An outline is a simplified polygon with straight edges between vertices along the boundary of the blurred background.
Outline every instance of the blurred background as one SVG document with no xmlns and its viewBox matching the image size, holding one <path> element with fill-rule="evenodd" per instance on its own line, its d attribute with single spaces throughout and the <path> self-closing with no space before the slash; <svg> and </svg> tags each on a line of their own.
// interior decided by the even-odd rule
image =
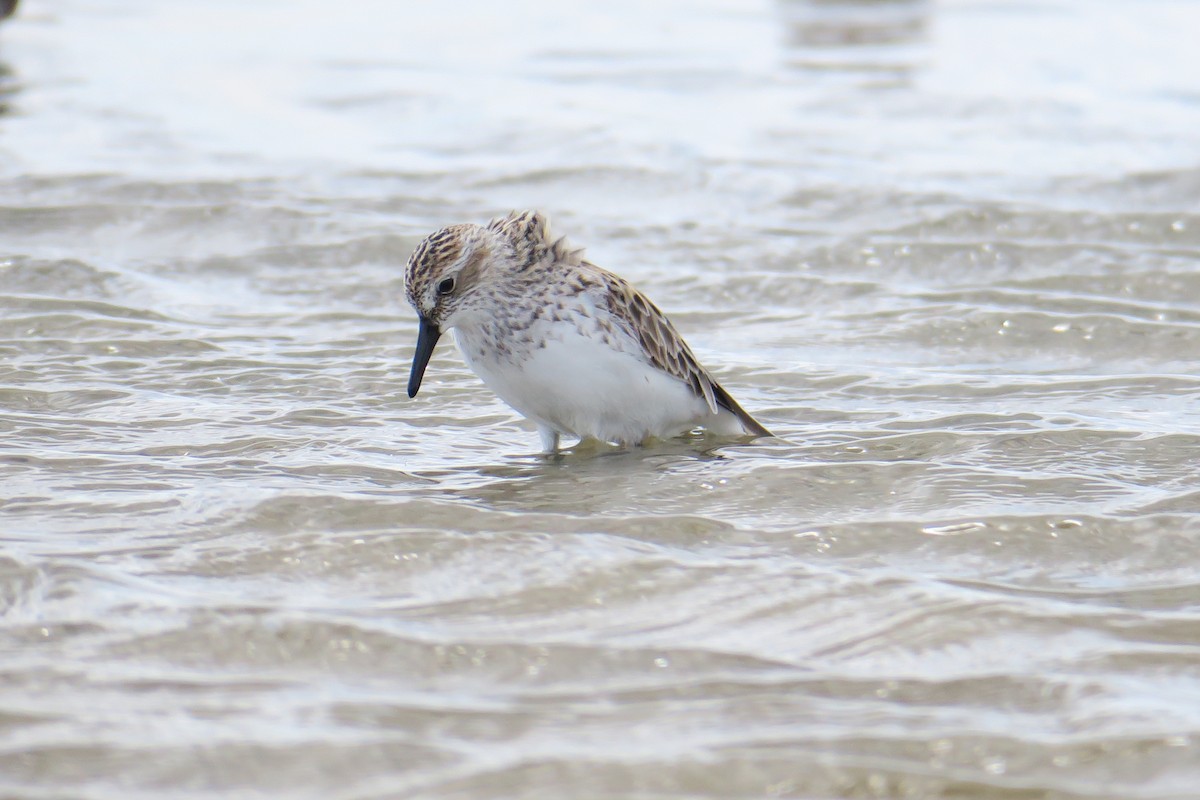
<svg viewBox="0 0 1200 800">
<path fill-rule="evenodd" d="M 1200 779 L 1200 3 L 1183 0 L 690 0 L 508 3 L 275 0 L 26 0 L 0 26 L 0 789 L 3 798 L 1012 798 L 1196 798 Z M 689 439 L 626 452 L 540 458 L 534 431 L 481 386 L 448 344 L 439 349 L 418 399 L 403 394 L 417 326 L 402 296 L 402 264 L 430 230 L 539 207 L 597 263 L 626 276 L 656 300 L 730 392 L 779 438 L 748 446 Z"/>
</svg>

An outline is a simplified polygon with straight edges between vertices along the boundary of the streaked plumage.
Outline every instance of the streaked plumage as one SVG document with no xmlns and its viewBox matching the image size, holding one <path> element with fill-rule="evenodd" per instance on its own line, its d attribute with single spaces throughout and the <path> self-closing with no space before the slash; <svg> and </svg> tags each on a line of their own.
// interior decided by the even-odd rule
<svg viewBox="0 0 1200 800">
<path fill-rule="evenodd" d="M 629 445 L 654 437 L 672 436 L 700 426 L 722 435 L 765 436 L 771 434 L 738 405 L 700 364 L 664 314 L 627 281 L 582 259 L 582 251 L 550 235 L 547 219 L 537 212 L 522 212 L 498 219 L 485 226 L 463 224 L 438 230 L 420 243 L 409 260 L 406 272 L 406 295 L 420 317 L 420 333 L 408 389 L 410 397 L 417 394 L 426 366 L 442 330 L 451 329 L 467 363 L 495 393 L 538 426 L 545 450 L 555 450 L 563 433 Z"/>
</svg>

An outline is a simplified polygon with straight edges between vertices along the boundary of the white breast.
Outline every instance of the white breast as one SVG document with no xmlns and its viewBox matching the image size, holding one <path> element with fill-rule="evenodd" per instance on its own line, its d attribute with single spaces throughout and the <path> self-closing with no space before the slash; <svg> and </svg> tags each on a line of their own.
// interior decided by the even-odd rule
<svg viewBox="0 0 1200 800">
<path fill-rule="evenodd" d="M 469 366 L 501 399 L 538 424 L 566 434 L 628 444 L 640 442 L 648 436 L 669 437 L 694 427 L 716 421 L 703 399 L 696 397 L 685 383 L 651 366 L 640 354 L 640 347 L 628 337 L 606 342 L 600 335 L 588 335 L 572 322 L 539 321 L 530 332 L 539 345 L 508 355 L 479 346 L 470 329 L 455 328 L 456 341 Z"/>
</svg>

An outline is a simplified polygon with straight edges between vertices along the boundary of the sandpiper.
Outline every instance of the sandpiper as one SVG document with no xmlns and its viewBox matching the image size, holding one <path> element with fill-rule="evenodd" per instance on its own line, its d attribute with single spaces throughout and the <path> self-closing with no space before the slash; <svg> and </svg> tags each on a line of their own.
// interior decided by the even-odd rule
<svg viewBox="0 0 1200 800">
<path fill-rule="evenodd" d="M 442 228 L 421 241 L 406 267 L 406 294 L 419 316 L 419 334 L 408 386 L 409 397 L 415 396 L 440 335 L 451 328 L 466 363 L 498 396 L 537 426 L 545 453 L 557 451 L 563 434 L 630 446 L 654 437 L 671 437 L 699 427 L 718 435 L 754 437 L 771 435 L 724 390 L 701 365 L 665 315 L 628 281 L 583 259 L 583 251 L 550 234 L 547 218 L 537 211 L 514 212 L 487 225 L 463 224 Z"/>
</svg>

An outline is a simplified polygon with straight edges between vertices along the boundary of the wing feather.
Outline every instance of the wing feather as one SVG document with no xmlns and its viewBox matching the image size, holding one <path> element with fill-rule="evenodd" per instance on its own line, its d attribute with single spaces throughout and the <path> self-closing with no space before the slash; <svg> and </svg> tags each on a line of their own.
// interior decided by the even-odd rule
<svg viewBox="0 0 1200 800">
<path fill-rule="evenodd" d="M 636 339 L 652 365 L 687 384 L 695 395 L 703 399 L 714 415 L 723 407 L 736 416 L 748 433 L 763 436 L 770 435 L 769 431 L 748 414 L 712 377 L 700 364 L 686 343 L 662 311 L 655 306 L 649 299 L 620 276 L 584 261 L 583 266 L 588 268 L 604 285 L 609 311 L 626 332 Z"/>
</svg>

